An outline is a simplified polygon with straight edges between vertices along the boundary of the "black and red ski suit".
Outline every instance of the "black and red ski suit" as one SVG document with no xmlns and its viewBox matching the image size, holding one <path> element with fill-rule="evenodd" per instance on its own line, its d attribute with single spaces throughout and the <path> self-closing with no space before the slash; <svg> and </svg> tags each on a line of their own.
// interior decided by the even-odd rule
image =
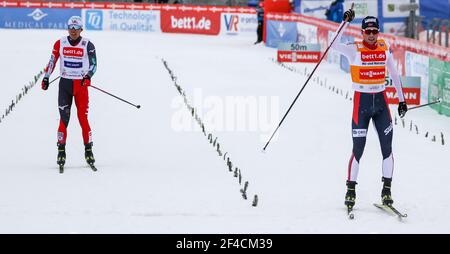
<svg viewBox="0 0 450 254">
<path fill-rule="evenodd" d="M 58 40 L 54 45 L 50 61 L 45 70 L 45 77 L 48 78 L 53 71 L 61 54 L 67 54 L 67 56 L 61 57 L 61 72 L 61 77 L 59 83 L 58 104 L 60 116 L 60 121 L 57 134 L 58 144 L 65 144 L 67 137 L 67 129 L 69 122 L 72 103 L 74 98 L 77 109 L 77 114 L 80 125 L 82 129 L 83 143 L 87 144 L 92 142 L 92 137 L 91 130 L 88 119 L 89 100 L 88 85 L 82 85 L 83 78 L 91 78 L 95 73 L 97 65 L 95 47 L 92 42 L 84 40 L 80 37 L 74 41 L 67 35 L 67 40 L 71 45 L 62 45 L 61 41 L 65 39 Z M 66 75 L 64 67 L 75 68 L 81 68 L 83 63 L 70 61 L 71 54 L 75 54 L 74 57 L 87 55 L 89 67 L 84 69 L 86 73 L 81 72 L 79 76 L 74 75 L 73 77 Z M 84 47 L 76 47 L 85 43 Z"/>
</svg>

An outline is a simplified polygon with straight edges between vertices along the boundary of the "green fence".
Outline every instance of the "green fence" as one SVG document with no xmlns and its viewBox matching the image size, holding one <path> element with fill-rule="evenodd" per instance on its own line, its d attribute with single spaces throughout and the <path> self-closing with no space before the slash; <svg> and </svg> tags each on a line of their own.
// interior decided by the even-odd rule
<svg viewBox="0 0 450 254">
<path fill-rule="evenodd" d="M 441 97 L 442 103 L 432 105 L 431 107 L 441 114 L 446 114 L 444 115 L 450 116 L 450 63 L 442 61 L 432 58 L 430 58 L 429 63 L 429 80 L 428 101 L 430 102 L 435 101 Z"/>
</svg>

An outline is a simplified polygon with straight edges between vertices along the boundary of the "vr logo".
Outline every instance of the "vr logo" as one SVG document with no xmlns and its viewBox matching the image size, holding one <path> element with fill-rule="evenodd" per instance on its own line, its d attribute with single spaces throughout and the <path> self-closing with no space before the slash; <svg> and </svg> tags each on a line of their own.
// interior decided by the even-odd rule
<svg viewBox="0 0 450 254">
<path fill-rule="evenodd" d="M 232 32 L 238 32 L 239 15 L 225 15 L 225 17 L 224 15 L 225 23 L 227 31 Z"/>
<path fill-rule="evenodd" d="M 103 12 L 100 10 L 87 10 L 85 14 L 86 26 L 87 29 L 90 30 L 102 30 Z"/>
</svg>

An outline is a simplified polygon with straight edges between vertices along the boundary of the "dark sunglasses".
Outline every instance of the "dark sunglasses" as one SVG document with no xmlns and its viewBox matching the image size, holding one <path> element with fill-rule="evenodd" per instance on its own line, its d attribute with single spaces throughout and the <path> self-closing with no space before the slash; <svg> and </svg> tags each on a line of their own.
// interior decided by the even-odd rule
<svg viewBox="0 0 450 254">
<path fill-rule="evenodd" d="M 364 33 L 367 35 L 374 34 L 375 35 L 379 33 L 379 30 L 371 29 L 366 29 L 368 30 L 364 30 Z"/>
<path fill-rule="evenodd" d="M 79 25 L 68 25 L 68 29 L 80 30 L 81 28 L 81 26 Z"/>
</svg>

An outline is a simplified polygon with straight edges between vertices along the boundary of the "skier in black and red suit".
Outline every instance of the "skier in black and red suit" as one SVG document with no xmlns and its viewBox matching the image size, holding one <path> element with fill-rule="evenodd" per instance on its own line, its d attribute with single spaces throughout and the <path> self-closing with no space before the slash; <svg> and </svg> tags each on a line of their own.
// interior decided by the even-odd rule
<svg viewBox="0 0 450 254">
<path fill-rule="evenodd" d="M 79 36 L 83 30 L 81 17 L 77 16 L 72 16 L 68 21 L 68 30 L 69 36 L 65 36 L 55 42 L 50 60 L 45 70 L 45 75 L 42 82 L 42 89 L 47 90 L 49 86 L 49 78 L 54 69 L 59 58 L 61 58 L 60 65 L 60 74 L 58 102 L 60 117 L 60 121 L 57 136 L 57 144 L 58 148 L 57 165 L 64 166 L 66 159 L 66 153 L 65 148 L 67 136 L 67 129 L 70 117 L 71 108 L 73 99 L 75 99 L 75 104 L 77 108 L 77 116 L 82 129 L 83 140 L 85 147 L 85 159 L 89 165 L 93 165 L 95 161 L 92 151 L 92 134 L 88 119 L 89 98 L 88 87 L 97 67 L 96 53 L 94 44 L 86 38 Z"/>
</svg>

